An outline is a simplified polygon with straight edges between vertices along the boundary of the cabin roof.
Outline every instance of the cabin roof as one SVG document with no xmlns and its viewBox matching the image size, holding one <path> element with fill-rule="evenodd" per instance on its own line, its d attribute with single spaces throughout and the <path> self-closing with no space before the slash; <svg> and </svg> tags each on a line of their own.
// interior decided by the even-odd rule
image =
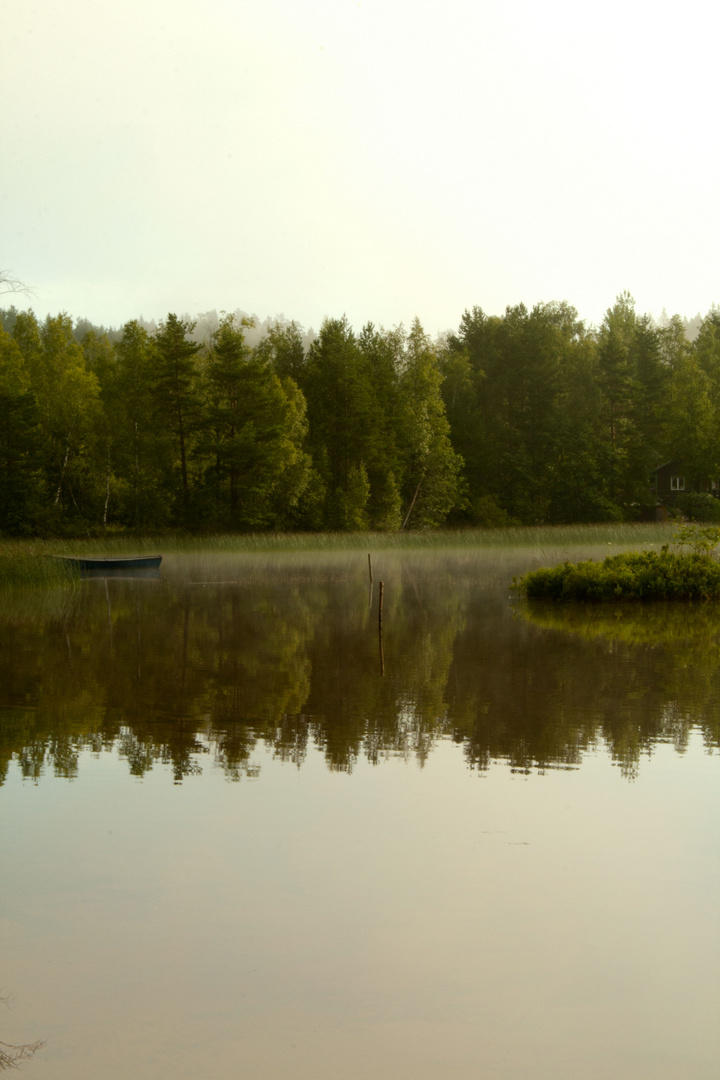
<svg viewBox="0 0 720 1080">
<path fill-rule="evenodd" d="M 659 471 L 672 465 L 681 465 L 682 461 L 679 459 L 670 459 L 670 460 L 660 465 L 654 469 L 654 472 L 659 472 Z"/>
</svg>

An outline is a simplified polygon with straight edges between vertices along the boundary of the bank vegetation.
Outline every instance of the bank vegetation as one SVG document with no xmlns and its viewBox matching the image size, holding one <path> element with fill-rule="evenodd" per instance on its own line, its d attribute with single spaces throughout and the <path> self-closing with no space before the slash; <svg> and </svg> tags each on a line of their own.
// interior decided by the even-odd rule
<svg viewBox="0 0 720 1080">
<path fill-rule="evenodd" d="M 261 325 L 245 315 L 208 313 L 195 321 L 172 313 L 158 325 L 135 320 L 114 331 L 60 314 L 39 321 L 31 311 L 0 311 L 0 536 L 59 537 L 169 533 L 343 533 L 636 521 L 653 514 L 655 501 L 650 482 L 653 470 L 666 461 L 682 460 L 689 490 L 677 492 L 675 512 L 707 521 L 720 516 L 720 501 L 709 494 L 720 479 L 720 310 L 714 307 L 696 328 L 693 341 L 679 316 L 660 324 L 636 312 L 631 296 L 622 293 L 598 327 L 587 326 L 573 308 L 563 302 L 509 307 L 503 316 L 489 316 L 478 307 L 463 313 L 457 330 L 432 341 L 417 319 L 410 328 L 351 327 L 346 318 L 328 318 L 317 335 L 283 319 Z"/>
</svg>

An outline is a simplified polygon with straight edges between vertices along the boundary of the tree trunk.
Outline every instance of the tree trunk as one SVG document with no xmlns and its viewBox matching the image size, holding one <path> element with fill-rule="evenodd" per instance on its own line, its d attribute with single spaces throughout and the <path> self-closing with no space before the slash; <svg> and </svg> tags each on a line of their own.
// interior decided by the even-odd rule
<svg viewBox="0 0 720 1080">
<path fill-rule="evenodd" d="M 182 418 L 182 412 L 178 409 L 179 429 L 179 435 L 181 462 L 182 485 L 183 495 L 183 523 L 187 524 L 189 501 L 189 491 L 187 469 L 185 441 L 185 436 Z"/>
<path fill-rule="evenodd" d="M 136 419 L 134 423 L 135 464 L 134 497 L 134 509 L 135 527 L 139 527 L 139 504 L 140 482 L 139 448 L 138 425 Z"/>
<path fill-rule="evenodd" d="M 59 502 L 62 490 L 63 482 L 66 468 L 69 456 L 69 444 L 66 445 L 66 450 L 61 471 L 59 483 L 54 500 L 54 505 L 57 506 Z"/>
<path fill-rule="evenodd" d="M 413 509 L 422 483 L 425 475 L 425 470 L 423 470 L 406 516 L 401 527 L 401 531 L 404 530 L 410 518 Z"/>
<path fill-rule="evenodd" d="M 107 448 L 107 459 L 106 482 L 106 493 L 103 516 L 103 528 L 107 527 L 108 508 L 110 495 L 110 474 L 111 468 L 110 443 L 108 439 Z"/>
</svg>

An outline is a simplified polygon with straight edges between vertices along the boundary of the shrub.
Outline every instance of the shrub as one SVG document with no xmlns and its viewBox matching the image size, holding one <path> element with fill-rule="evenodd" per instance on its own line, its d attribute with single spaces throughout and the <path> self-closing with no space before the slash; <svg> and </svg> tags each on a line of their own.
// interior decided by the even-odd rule
<svg viewBox="0 0 720 1080">
<path fill-rule="evenodd" d="M 490 495 L 483 495 L 475 499 L 470 506 L 470 519 L 474 525 L 484 528 L 496 528 L 512 526 L 520 523 L 505 510 L 499 507 Z"/>
<path fill-rule="evenodd" d="M 514 581 L 514 587 L 527 598 L 559 601 L 658 600 L 703 600 L 720 599 L 720 564 L 709 554 L 700 552 L 680 553 L 670 552 L 666 545 L 660 552 L 650 551 L 613 555 L 600 562 L 592 560 L 575 564 L 567 562 L 554 567 L 535 570 Z"/>
<path fill-rule="evenodd" d="M 710 526 L 701 527 L 684 524 L 673 533 L 673 542 L 679 546 L 689 546 L 695 555 L 711 555 L 720 544 L 720 527 Z"/>
<path fill-rule="evenodd" d="M 695 492 L 677 495 L 674 500 L 674 504 L 682 513 L 685 517 L 693 521 L 704 522 L 720 522 L 720 500 L 708 493 Z"/>
</svg>

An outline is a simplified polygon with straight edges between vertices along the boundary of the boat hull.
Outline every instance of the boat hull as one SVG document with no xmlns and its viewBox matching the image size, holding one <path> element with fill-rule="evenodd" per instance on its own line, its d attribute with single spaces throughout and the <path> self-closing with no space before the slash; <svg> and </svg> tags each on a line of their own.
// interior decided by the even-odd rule
<svg viewBox="0 0 720 1080">
<path fill-rule="evenodd" d="M 61 557 L 65 563 L 77 569 L 83 577 L 98 576 L 157 576 L 163 556 L 129 556 L 127 557 Z"/>
</svg>

